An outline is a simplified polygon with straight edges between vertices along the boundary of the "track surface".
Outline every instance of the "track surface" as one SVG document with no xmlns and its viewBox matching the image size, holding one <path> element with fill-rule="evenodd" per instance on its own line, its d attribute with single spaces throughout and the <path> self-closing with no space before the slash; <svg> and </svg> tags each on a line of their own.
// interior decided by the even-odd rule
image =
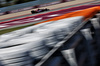
<svg viewBox="0 0 100 66">
<path fill-rule="evenodd" d="M 98 1 L 100 0 L 75 0 L 73 1 L 67 2 L 59 4 L 49 6 L 43 7 L 41 7 L 41 9 L 44 8 L 49 8 L 51 10 L 56 10 L 64 8 L 68 8 L 77 6 L 86 4 L 91 3 L 93 3 Z M 27 16 L 31 16 L 31 10 L 26 10 L 28 11 L 25 11 L 14 13 L 1 16 L 0 17 L 0 22 L 2 22 L 2 20 L 5 20 L 18 17 L 23 16 L 23 17 L 29 15 Z M 35 9 L 34 8 L 34 10 L 35 10 Z"/>
<path fill-rule="evenodd" d="M 1 22 L 2 20 L 0 21 L 0 30 L 8 29 L 9 28 L 17 27 L 22 25 L 29 25 L 31 22 L 32 24 L 37 23 L 41 21 L 65 14 L 65 13 L 68 13 L 73 11 L 77 11 L 77 10 L 86 9 L 86 8 L 93 7 L 93 6 L 98 6 L 99 5 L 100 6 L 100 4 L 97 3 L 98 5 L 91 5 L 91 3 L 87 3 L 87 4 L 90 4 L 90 5 L 87 6 L 86 3 L 85 4 L 79 4 L 74 6 L 74 7 L 71 6 L 73 8 L 63 7 L 63 8 L 56 9 L 56 11 L 55 10 L 53 11 L 52 9 L 51 12 L 47 13 L 44 12 L 45 14 L 41 14 L 41 13 L 39 13 L 40 15 L 35 15 L 35 16 L 32 16 L 32 14 L 31 15 L 21 16 L 21 17 L 12 18 L 7 20 L 7 21 L 6 20 L 3 20 L 3 22 Z M 98 2 L 98 1 L 93 2 L 93 3 Z M 83 5 L 83 6 L 80 6 L 80 5 Z M 76 8 L 75 6 L 77 6 Z M 23 19 L 22 17 L 24 17 Z M 63 9 L 61 10 L 61 9 Z M 99 1 L 100 2 L 100 1 Z M 65 8 L 66 8 L 66 9 Z M 19 18 L 19 19 L 18 19 Z M 8 20 L 9 20 L 9 21 Z"/>
<path fill-rule="evenodd" d="M 12 21 L 1 22 L 0 25 L 0 29 L 1 29 L 14 26 L 19 25 L 25 24 L 29 23 L 43 20 L 52 18 L 58 16 L 62 15 L 66 13 L 68 13 L 74 11 L 85 9 L 91 7 L 96 6 L 100 6 L 100 5 L 85 5 L 83 6 L 75 7 L 67 9 L 63 9 L 58 11 L 51 12 L 44 14 L 42 14 L 34 16 L 27 17 L 19 19 L 11 20 Z"/>
</svg>

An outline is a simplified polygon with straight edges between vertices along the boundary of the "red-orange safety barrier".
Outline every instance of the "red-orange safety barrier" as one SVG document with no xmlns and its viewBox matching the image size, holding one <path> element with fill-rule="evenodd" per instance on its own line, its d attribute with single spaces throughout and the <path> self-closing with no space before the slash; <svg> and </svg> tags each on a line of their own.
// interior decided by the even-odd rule
<svg viewBox="0 0 100 66">
<path fill-rule="evenodd" d="M 100 6 L 98 6 L 90 8 L 77 11 L 65 14 L 61 16 L 55 17 L 49 20 L 42 22 L 36 24 L 38 24 L 47 22 L 54 21 L 66 18 L 74 17 L 79 16 L 84 16 L 84 20 L 88 19 L 92 17 L 99 11 L 100 11 Z"/>
</svg>

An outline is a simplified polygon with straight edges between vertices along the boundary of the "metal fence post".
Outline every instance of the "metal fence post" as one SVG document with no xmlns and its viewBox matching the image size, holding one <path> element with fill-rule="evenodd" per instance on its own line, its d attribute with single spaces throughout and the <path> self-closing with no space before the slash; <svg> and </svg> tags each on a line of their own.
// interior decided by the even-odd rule
<svg viewBox="0 0 100 66">
<path fill-rule="evenodd" d="M 90 66 L 95 66 L 96 64 L 96 58 L 95 60 L 93 49 L 91 45 L 93 39 L 91 35 L 91 32 L 89 28 L 85 29 L 82 29 L 81 32 L 85 38 L 87 42 L 86 43 L 87 50 L 88 52 L 89 62 Z"/>
<path fill-rule="evenodd" d="M 68 62 L 70 65 L 71 66 L 78 66 L 78 64 L 77 64 L 75 55 L 74 48 L 70 49 L 69 49 L 61 51 L 64 57 Z"/>
<path fill-rule="evenodd" d="M 91 19 L 91 22 L 95 30 L 95 39 L 96 39 L 96 42 L 98 47 L 98 52 L 100 53 L 100 37 L 99 36 L 100 36 L 100 25 L 97 18 L 93 18 L 93 19 Z M 100 15 L 100 14 L 99 14 Z M 100 16 L 99 17 L 100 17 Z"/>
<path fill-rule="evenodd" d="M 100 22 L 100 13 L 96 14 L 97 17 L 99 22 Z"/>
<path fill-rule="evenodd" d="M 94 19 L 90 19 L 90 20 L 92 24 L 95 29 L 100 29 L 100 25 L 98 21 L 98 18 L 92 18 Z"/>
</svg>

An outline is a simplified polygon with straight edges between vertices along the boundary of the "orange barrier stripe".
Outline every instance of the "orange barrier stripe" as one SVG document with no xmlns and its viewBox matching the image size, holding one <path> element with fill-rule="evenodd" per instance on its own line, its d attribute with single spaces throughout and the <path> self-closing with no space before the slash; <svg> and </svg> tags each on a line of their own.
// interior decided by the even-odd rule
<svg viewBox="0 0 100 66">
<path fill-rule="evenodd" d="M 54 21 L 66 18 L 74 17 L 79 16 L 84 16 L 85 17 L 84 20 L 85 20 L 92 17 L 99 11 L 100 11 L 100 6 L 95 6 L 97 7 L 93 7 L 91 8 L 85 9 L 78 11 L 73 12 L 65 14 L 61 16 L 55 17 L 49 20 L 43 22 L 37 23 L 39 24 L 47 22 Z"/>
</svg>

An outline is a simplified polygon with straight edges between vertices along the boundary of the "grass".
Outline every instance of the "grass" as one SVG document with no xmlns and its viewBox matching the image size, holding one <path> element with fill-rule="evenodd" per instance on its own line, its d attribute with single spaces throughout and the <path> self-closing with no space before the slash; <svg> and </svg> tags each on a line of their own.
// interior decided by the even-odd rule
<svg viewBox="0 0 100 66">
<path fill-rule="evenodd" d="M 33 23 L 30 24 L 18 27 L 11 28 L 2 30 L 0 30 L 0 35 L 5 34 L 3 33 L 7 33 L 13 31 L 20 29 L 27 27 L 32 26 L 37 23 L 44 21 L 46 20 L 41 20 L 43 21 L 38 21 L 38 22 L 31 24 Z M 45 19 L 48 20 L 50 19 Z"/>
<path fill-rule="evenodd" d="M 0 31 L 0 35 L 5 34 L 3 33 L 7 33 L 13 31 L 24 28 L 30 26 L 34 25 L 32 24 L 24 26 L 23 26 L 12 28 L 1 30 Z"/>
</svg>

